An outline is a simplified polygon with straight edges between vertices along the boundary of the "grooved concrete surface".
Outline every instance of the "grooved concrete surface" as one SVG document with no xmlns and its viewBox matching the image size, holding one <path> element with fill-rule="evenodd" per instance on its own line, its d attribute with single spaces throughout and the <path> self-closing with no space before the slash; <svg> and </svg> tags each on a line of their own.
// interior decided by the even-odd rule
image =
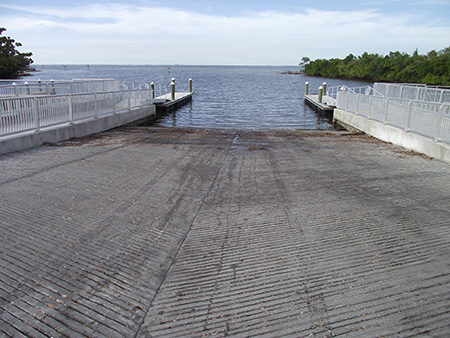
<svg viewBox="0 0 450 338">
<path fill-rule="evenodd" d="M 450 166 L 381 142 L 367 136 L 325 132 L 272 132 L 125 128 L 89 137 L 0 157 L 0 223 L 1 239 L 0 286 L 0 335 L 8 337 L 201 337 L 442 337 L 450 335 Z"/>
</svg>

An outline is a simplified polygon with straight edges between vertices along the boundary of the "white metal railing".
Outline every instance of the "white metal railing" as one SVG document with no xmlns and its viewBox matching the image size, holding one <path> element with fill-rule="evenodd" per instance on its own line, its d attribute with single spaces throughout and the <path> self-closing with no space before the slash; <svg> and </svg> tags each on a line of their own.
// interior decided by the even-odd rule
<svg viewBox="0 0 450 338">
<path fill-rule="evenodd" d="M 19 81 L 14 81 L 16 82 L 1 80 L 0 83 L 0 98 L 43 95 L 72 94 L 90 92 L 101 92 L 119 90 L 120 88 L 119 81 L 115 79 L 74 79 L 70 81 L 52 80 L 41 80 Z"/>
<path fill-rule="evenodd" d="M 420 100 L 413 100 L 391 97 L 387 97 L 357 93 L 353 91 L 337 91 L 337 108 L 345 110 L 361 116 L 403 129 L 403 130 L 416 133 L 431 138 L 436 141 L 446 142 L 450 144 L 450 103 L 435 102 Z"/>
<path fill-rule="evenodd" d="M 0 98 L 0 136 L 10 135 L 26 131 L 38 131 L 42 128 L 59 124 L 70 123 L 86 118 L 94 118 L 105 114 L 125 112 L 137 107 L 143 107 L 153 104 L 153 91 L 149 88 L 116 90 L 59 95 L 43 95 Z"/>
<path fill-rule="evenodd" d="M 383 95 L 369 86 L 353 87 L 351 88 L 345 85 L 340 85 L 342 86 L 336 86 L 327 88 L 327 92 L 325 98 L 324 96 L 325 103 L 331 106 L 336 106 L 337 104 L 337 94 L 340 92 L 345 92 L 355 94 L 360 94 L 378 96 L 383 96 Z"/>
<path fill-rule="evenodd" d="M 374 83 L 374 89 L 382 94 L 386 97 L 404 99 L 410 100 L 431 102 L 438 103 L 450 103 L 450 88 L 446 87 L 429 86 L 421 84 L 406 84 L 384 83 Z"/>
</svg>

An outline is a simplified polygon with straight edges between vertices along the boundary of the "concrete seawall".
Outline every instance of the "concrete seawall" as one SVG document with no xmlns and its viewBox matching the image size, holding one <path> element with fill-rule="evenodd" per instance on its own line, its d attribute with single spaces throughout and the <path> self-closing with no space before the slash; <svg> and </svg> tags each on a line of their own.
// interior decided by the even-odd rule
<svg viewBox="0 0 450 338">
<path fill-rule="evenodd" d="M 156 118 L 156 108 L 154 104 L 150 106 L 141 108 L 135 108 L 129 111 L 108 114 L 95 118 L 88 118 L 69 124 L 43 128 L 39 132 L 33 131 L 1 137 L 0 138 L 0 154 L 4 154 L 12 152 L 19 151 L 39 146 L 45 143 L 55 143 L 67 140 L 76 137 L 81 137 L 97 133 L 124 125 L 135 124 Z"/>
<path fill-rule="evenodd" d="M 350 127 L 361 131 L 381 140 L 419 152 L 436 159 L 450 163 L 450 145 L 440 142 L 436 142 L 433 140 L 415 133 L 408 132 L 398 128 L 361 116 L 355 114 L 341 109 L 335 109 L 333 119 L 339 124 L 346 128 Z"/>
</svg>

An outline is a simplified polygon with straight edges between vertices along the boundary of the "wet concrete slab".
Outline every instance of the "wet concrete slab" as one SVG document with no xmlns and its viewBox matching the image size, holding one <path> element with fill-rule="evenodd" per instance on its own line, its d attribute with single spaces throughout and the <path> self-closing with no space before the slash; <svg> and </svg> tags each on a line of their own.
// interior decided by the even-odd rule
<svg viewBox="0 0 450 338">
<path fill-rule="evenodd" d="M 450 332 L 448 307 L 450 290 L 450 169 L 449 165 L 363 135 L 320 131 L 258 131 L 145 128 L 123 128 L 0 157 L 0 229 L 1 233 L 0 296 L 0 332 L 3 337 L 333 337 L 449 336 Z"/>
</svg>

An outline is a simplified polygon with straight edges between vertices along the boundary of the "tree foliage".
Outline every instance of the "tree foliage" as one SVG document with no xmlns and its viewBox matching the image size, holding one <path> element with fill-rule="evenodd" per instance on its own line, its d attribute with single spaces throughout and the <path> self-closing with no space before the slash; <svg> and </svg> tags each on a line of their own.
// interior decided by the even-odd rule
<svg viewBox="0 0 450 338">
<path fill-rule="evenodd" d="M 23 74 L 27 69 L 28 71 L 30 64 L 34 61 L 30 58 L 32 55 L 32 53 L 22 53 L 17 51 L 16 47 L 20 47 L 23 45 L 19 42 L 15 42 L 15 40 L 7 36 L 1 36 L 6 29 L 0 27 L 0 78 L 5 79 L 11 79 L 16 78 Z"/>
<path fill-rule="evenodd" d="M 391 52 L 386 56 L 364 53 L 360 56 L 356 56 L 349 54 L 345 59 L 318 59 L 304 64 L 304 72 L 306 75 L 374 81 L 404 82 L 409 83 L 422 83 L 438 85 L 450 85 L 450 46 L 438 52 L 434 50 L 425 55 L 419 55 L 417 50 L 411 55 L 399 52 Z"/>
</svg>

